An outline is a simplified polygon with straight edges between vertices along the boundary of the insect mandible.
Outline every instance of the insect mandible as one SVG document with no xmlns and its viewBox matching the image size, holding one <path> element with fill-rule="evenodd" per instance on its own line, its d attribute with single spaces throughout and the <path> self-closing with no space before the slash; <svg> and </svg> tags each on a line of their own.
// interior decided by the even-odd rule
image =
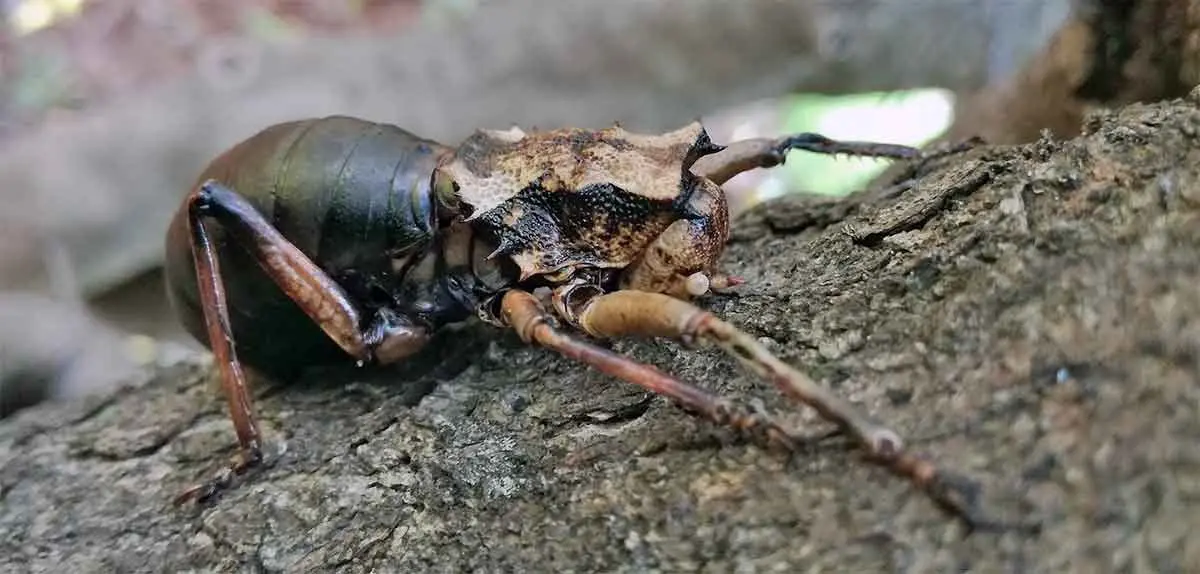
<svg viewBox="0 0 1200 574">
<path fill-rule="evenodd" d="M 976 524 L 975 483 L 909 451 L 895 433 L 772 354 L 753 337 L 690 301 L 737 284 L 718 265 L 729 233 L 729 214 L 722 183 L 747 170 L 779 166 L 791 150 L 912 160 L 931 157 L 915 148 L 880 143 L 835 141 L 812 132 L 715 145 L 699 121 L 660 135 L 634 134 L 616 126 L 602 130 L 564 129 L 535 132 L 478 130 L 457 147 L 449 147 L 386 124 L 336 116 L 273 125 L 228 150 L 205 168 L 168 227 L 165 271 L 170 299 L 185 328 L 213 352 L 238 442 L 238 456 L 211 479 L 186 490 L 176 502 L 208 499 L 245 471 L 263 464 L 263 443 L 242 364 L 269 375 L 320 362 L 396 363 L 421 350 L 439 328 L 475 317 L 517 333 L 520 338 L 667 397 L 712 420 L 794 446 L 797 436 L 770 418 L 586 340 L 629 336 L 670 337 L 695 345 L 712 344 L 792 398 L 810 406 L 856 441 L 871 459 L 904 476 L 961 519 Z"/>
</svg>

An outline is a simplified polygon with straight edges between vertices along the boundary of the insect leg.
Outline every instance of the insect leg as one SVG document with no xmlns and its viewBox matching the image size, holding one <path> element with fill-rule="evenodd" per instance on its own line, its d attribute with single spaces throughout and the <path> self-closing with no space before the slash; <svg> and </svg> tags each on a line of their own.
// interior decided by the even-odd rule
<svg viewBox="0 0 1200 574">
<path fill-rule="evenodd" d="M 267 221 L 252 205 L 236 192 L 214 181 L 208 181 L 199 186 L 190 203 L 192 221 L 200 222 L 207 217 L 219 222 L 241 246 L 248 250 L 263 269 L 288 296 L 335 342 L 348 354 L 360 360 L 371 360 L 379 347 L 397 345 L 392 340 L 383 346 L 383 340 L 390 336 L 419 341 L 426 337 L 422 328 L 405 324 L 393 314 L 382 314 L 373 318 L 373 325 L 363 329 L 359 311 L 339 285 Z"/>
<path fill-rule="evenodd" d="M 501 301 L 500 322 L 516 331 L 525 342 L 535 343 L 608 374 L 673 399 L 684 407 L 723 425 L 727 425 L 744 432 L 759 434 L 792 450 L 805 440 L 786 431 L 780 424 L 763 414 L 739 408 L 719 396 L 674 378 L 651 366 L 643 364 L 566 334 L 555 327 L 555 319 L 532 294 L 517 289 L 506 292 Z"/>
<path fill-rule="evenodd" d="M 220 223 L 238 243 L 252 253 L 266 273 L 340 346 L 350 355 L 360 359 L 394 360 L 418 350 L 429 338 L 424 329 L 408 324 L 394 314 L 381 312 L 363 329 L 357 310 L 337 284 L 267 222 L 257 210 L 233 190 L 211 181 L 198 187 L 188 199 L 188 225 L 201 300 L 210 346 L 217 363 L 239 445 L 239 452 L 232 463 L 209 482 L 189 489 L 176 499 L 177 503 L 209 497 L 228 484 L 234 476 L 260 464 L 263 460 L 261 433 L 254 413 L 245 375 L 235 349 L 226 293 L 209 226 L 212 221 Z"/>
<path fill-rule="evenodd" d="M 575 323 L 591 335 L 602 338 L 626 336 L 671 337 L 690 342 L 715 344 L 751 371 L 769 380 L 789 396 L 812 407 L 859 442 L 871 458 L 910 480 L 925 491 L 939 504 L 972 526 L 986 524 L 976 511 L 977 487 L 973 481 L 942 469 L 933 462 L 906 450 L 902 440 L 895 432 L 875 422 L 857 408 L 774 356 L 753 337 L 711 314 L 681 300 L 663 294 L 634 291 L 619 291 L 576 303 Z"/>
<path fill-rule="evenodd" d="M 789 151 L 800 150 L 829 155 L 846 155 L 903 160 L 917 160 L 924 161 L 969 150 L 981 142 L 975 138 L 943 149 L 925 151 L 911 146 L 861 141 L 844 141 L 836 140 L 814 133 L 798 133 L 774 139 L 768 138 L 756 138 L 737 141 L 730 144 L 721 151 L 705 156 L 696 161 L 691 168 L 694 174 L 707 178 L 720 185 L 739 174 L 757 168 L 770 168 L 783 164 Z"/>
</svg>

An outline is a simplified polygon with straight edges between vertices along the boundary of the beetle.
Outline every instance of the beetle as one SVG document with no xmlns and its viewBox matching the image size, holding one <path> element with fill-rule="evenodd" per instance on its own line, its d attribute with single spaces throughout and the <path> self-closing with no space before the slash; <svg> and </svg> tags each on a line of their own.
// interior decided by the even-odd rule
<svg viewBox="0 0 1200 574">
<path fill-rule="evenodd" d="M 907 146 L 833 140 L 812 132 L 715 144 L 699 121 L 662 134 L 632 133 L 617 125 L 605 129 L 477 130 L 455 148 L 425 139 L 396 126 L 341 115 L 274 124 L 213 159 L 186 195 L 167 229 L 165 275 L 171 303 L 186 329 L 213 352 L 238 442 L 238 456 L 211 479 L 187 489 L 176 502 L 208 500 L 243 472 L 263 464 L 263 443 L 242 364 L 272 376 L 317 363 L 344 361 L 384 365 L 402 361 L 424 347 L 439 328 L 476 317 L 607 374 L 664 395 L 706 418 L 795 447 L 800 439 L 777 421 L 586 340 L 633 336 L 674 338 L 690 345 L 714 345 L 791 397 L 813 408 L 860 444 L 870 458 L 908 479 L 956 516 L 977 525 L 975 483 L 906 449 L 900 436 L 770 353 L 757 339 L 697 306 L 696 298 L 740 283 L 718 267 L 729 232 L 729 211 L 721 185 L 740 172 L 781 165 L 791 150 L 923 161 L 936 154 Z"/>
</svg>

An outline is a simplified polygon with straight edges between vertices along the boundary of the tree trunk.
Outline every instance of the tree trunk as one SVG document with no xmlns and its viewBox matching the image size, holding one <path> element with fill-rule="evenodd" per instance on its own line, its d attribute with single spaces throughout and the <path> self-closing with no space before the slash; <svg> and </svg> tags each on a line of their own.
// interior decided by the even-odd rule
<svg viewBox="0 0 1200 574">
<path fill-rule="evenodd" d="M 1041 531 L 978 532 L 970 536 L 906 483 L 865 462 L 836 438 L 791 457 L 717 428 L 636 389 L 480 326 L 462 330 L 402 371 L 348 383 L 335 373 L 314 374 L 302 385 L 260 388 L 258 406 L 270 437 L 288 446 L 275 464 L 201 510 L 173 510 L 169 499 L 222 462 L 233 437 L 206 365 L 183 364 L 149 373 L 145 383 L 82 402 L 41 405 L 0 423 L 0 562 L 4 571 L 462 571 L 472 569 L 553 571 L 734 570 L 942 571 L 967 568 L 977 571 L 1196 571 L 1200 566 L 1200 456 L 1200 367 L 1200 141 L 1200 97 L 1089 117 L 1082 138 L 976 151 L 942 161 L 899 196 L 865 195 L 840 202 L 788 197 L 743 217 L 725 260 L 747 283 L 743 295 L 706 304 L 908 437 L 911 444 L 982 482 L 984 508 L 997 518 L 1041 522 Z M 771 412 L 798 412 L 710 351 L 692 352 L 664 341 L 620 342 L 616 348 L 727 394 L 763 397 Z M 815 416 L 794 416 L 788 420 L 817 432 Z"/>
</svg>

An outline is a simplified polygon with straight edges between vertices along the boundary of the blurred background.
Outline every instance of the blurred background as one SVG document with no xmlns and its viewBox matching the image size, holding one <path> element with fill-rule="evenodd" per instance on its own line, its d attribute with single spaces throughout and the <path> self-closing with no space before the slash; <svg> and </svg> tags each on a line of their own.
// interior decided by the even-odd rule
<svg viewBox="0 0 1200 574">
<path fill-rule="evenodd" d="M 1163 45 L 1176 46 L 1174 0 L 1110 3 L 1075 0 L 569 0 L 193 0 L 0 0 L 0 392 L 0 417 L 41 400 L 70 397 L 120 384 L 145 365 L 175 360 L 200 348 L 180 330 L 167 305 L 159 272 L 164 232 L 171 214 L 203 166 L 222 150 L 272 123 L 309 116 L 345 114 L 394 123 L 452 145 L 478 127 L 603 127 L 617 120 L 634 131 L 661 131 L 702 117 L 717 141 L 813 130 L 831 137 L 918 145 L 979 135 L 998 145 L 1033 141 L 1045 130 L 1062 137 L 1074 135 L 1087 108 L 1172 95 L 1191 87 L 1182 62 L 1163 56 Z M 784 169 L 746 173 L 727 185 L 736 212 L 785 193 L 845 194 L 866 188 L 886 163 L 793 154 Z"/>
</svg>

